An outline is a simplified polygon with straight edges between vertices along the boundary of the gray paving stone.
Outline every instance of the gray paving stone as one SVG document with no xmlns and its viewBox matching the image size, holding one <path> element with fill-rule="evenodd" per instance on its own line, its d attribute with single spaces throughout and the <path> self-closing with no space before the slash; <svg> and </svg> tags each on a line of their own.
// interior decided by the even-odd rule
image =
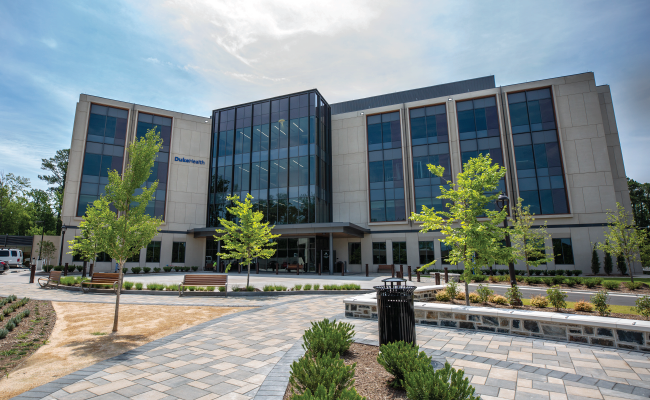
<svg viewBox="0 0 650 400">
<path fill-rule="evenodd" d="M 192 379 L 180 376 L 176 376 L 176 377 L 165 380 L 159 383 L 171 387 L 175 387 L 182 386 L 192 381 Z"/>
<path fill-rule="evenodd" d="M 566 393 L 566 391 L 564 385 L 560 384 L 556 384 L 545 382 L 537 381 L 533 381 L 532 384 L 533 389 L 545 390 L 550 392 L 565 393 Z"/>
<path fill-rule="evenodd" d="M 493 386 L 499 388 L 504 388 L 508 389 L 515 390 L 516 386 L 516 381 L 511 381 L 493 378 L 488 378 L 486 381 L 485 385 L 488 386 Z"/>
<path fill-rule="evenodd" d="M 96 396 L 95 394 L 90 392 L 86 390 L 83 390 L 60 397 L 56 397 L 60 400 L 84 400 L 92 398 Z"/>
<path fill-rule="evenodd" d="M 238 387 L 238 386 L 230 384 L 223 382 L 222 382 L 205 389 L 207 391 L 221 395 L 229 393 L 239 388 Z"/>
<path fill-rule="evenodd" d="M 115 392 L 117 393 L 124 396 L 128 398 L 130 398 L 139 394 L 147 392 L 151 390 L 150 388 L 139 384 L 137 384 L 119 390 Z"/>
<path fill-rule="evenodd" d="M 478 384 L 473 384 L 473 385 L 476 390 L 476 394 L 484 395 L 489 396 L 498 396 L 499 389 L 498 387 L 482 385 Z"/>
<path fill-rule="evenodd" d="M 210 393 L 210 392 L 191 386 L 186 385 L 175 387 L 166 391 L 165 393 L 176 397 L 180 399 L 187 400 L 194 400 L 198 398 L 206 395 Z"/>
</svg>

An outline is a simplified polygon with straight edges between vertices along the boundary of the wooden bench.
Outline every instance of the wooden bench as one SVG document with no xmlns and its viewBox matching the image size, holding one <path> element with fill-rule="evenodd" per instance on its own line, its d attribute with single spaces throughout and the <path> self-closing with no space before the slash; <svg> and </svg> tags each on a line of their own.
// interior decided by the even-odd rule
<svg viewBox="0 0 650 400">
<path fill-rule="evenodd" d="M 113 291 L 117 294 L 118 287 L 119 281 L 119 273 L 94 273 L 92 276 L 90 281 L 85 281 L 81 283 L 82 292 L 87 293 L 90 288 L 86 286 L 101 285 L 106 285 L 113 286 Z"/>
<path fill-rule="evenodd" d="M 179 297 L 183 296 L 184 288 L 188 286 L 195 286 L 206 287 L 210 286 L 219 287 L 225 287 L 225 295 L 227 298 L 227 287 L 228 275 L 218 275 L 214 274 L 206 275 L 199 275 L 193 274 L 191 275 L 185 275 L 183 282 L 179 286 Z"/>
<path fill-rule="evenodd" d="M 57 287 L 59 286 L 62 273 L 62 271 L 50 271 L 48 277 L 41 277 L 38 279 L 38 283 L 42 288 L 49 286 L 54 282 L 54 284 L 55 282 Z"/>
<path fill-rule="evenodd" d="M 390 272 L 392 276 L 394 272 L 394 265 L 392 264 L 388 265 L 378 265 L 378 269 L 377 271 L 378 273 L 385 272 Z"/>
<path fill-rule="evenodd" d="M 294 271 L 300 268 L 302 266 L 299 264 L 288 264 L 287 267 L 287 271 Z"/>
</svg>

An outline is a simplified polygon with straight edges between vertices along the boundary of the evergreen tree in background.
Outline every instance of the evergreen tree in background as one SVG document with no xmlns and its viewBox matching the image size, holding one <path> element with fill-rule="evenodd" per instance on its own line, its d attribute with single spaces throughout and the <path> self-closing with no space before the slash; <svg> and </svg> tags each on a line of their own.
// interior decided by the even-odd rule
<svg viewBox="0 0 650 400">
<path fill-rule="evenodd" d="M 612 273 L 613 267 L 613 262 L 610 253 L 606 252 L 605 251 L 604 268 L 603 266 L 604 272 L 608 275 L 610 275 Z"/>
<path fill-rule="evenodd" d="M 627 273 L 627 268 L 626 264 L 625 259 L 622 255 L 618 255 L 617 258 L 617 268 L 621 274 L 622 275 L 628 274 Z"/>
<path fill-rule="evenodd" d="M 591 270 L 593 275 L 597 275 L 600 271 L 600 262 L 598 254 L 595 246 L 594 245 L 592 252 L 591 266 Z"/>
</svg>

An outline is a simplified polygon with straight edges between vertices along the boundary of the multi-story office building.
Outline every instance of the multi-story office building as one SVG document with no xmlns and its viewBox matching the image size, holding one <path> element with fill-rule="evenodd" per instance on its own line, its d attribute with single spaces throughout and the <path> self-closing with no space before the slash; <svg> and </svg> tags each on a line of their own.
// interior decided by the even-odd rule
<svg viewBox="0 0 650 400">
<path fill-rule="evenodd" d="M 408 220 L 411 213 L 420 211 L 422 206 L 441 208 L 440 185 L 454 178 L 468 158 L 488 153 L 493 161 L 508 168 L 499 189 L 512 199 L 521 198 L 537 216 L 539 223 L 547 222 L 555 259 L 547 268 L 589 270 L 592 244 L 602 240 L 607 210 L 614 210 L 618 201 L 630 210 L 630 199 L 609 86 L 597 86 L 593 73 L 581 74 L 501 87 L 496 87 L 492 76 L 332 104 L 316 89 L 215 110 L 210 117 L 195 116 L 81 94 L 77 106 L 63 208 L 63 223 L 74 233 L 88 204 L 102 194 L 109 168 L 121 171 L 127 163 L 125 146 L 155 126 L 164 142 L 149 180 L 160 182 L 147 212 L 163 218 L 160 234 L 128 266 L 204 265 L 207 257 L 215 261 L 219 243 L 212 238 L 219 218 L 225 217 L 226 196 L 253 194 L 256 209 L 262 210 L 281 236 L 275 258 L 259 262 L 262 271 L 298 261 L 304 264 L 304 272 L 314 272 L 320 263 L 325 271 L 337 272 L 334 261 L 345 261 L 348 271 L 376 270 L 380 264 L 400 264 L 418 267 L 435 259 L 441 268 L 447 251 L 437 232 L 420 233 L 418 224 Z M 445 166 L 443 180 L 428 173 L 427 163 Z M 97 268 L 110 269 L 110 261 L 103 257 Z M 64 262 L 73 262 L 71 255 L 64 255 Z"/>
</svg>

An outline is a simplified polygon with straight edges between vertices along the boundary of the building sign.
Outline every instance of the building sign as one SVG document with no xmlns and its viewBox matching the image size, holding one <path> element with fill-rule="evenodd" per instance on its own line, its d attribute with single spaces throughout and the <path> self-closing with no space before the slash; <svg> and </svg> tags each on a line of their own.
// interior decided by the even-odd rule
<svg viewBox="0 0 650 400">
<path fill-rule="evenodd" d="M 188 163 L 204 165 L 206 163 L 202 160 L 198 160 L 190 159 L 182 157 L 175 157 L 174 161 Z"/>
</svg>

